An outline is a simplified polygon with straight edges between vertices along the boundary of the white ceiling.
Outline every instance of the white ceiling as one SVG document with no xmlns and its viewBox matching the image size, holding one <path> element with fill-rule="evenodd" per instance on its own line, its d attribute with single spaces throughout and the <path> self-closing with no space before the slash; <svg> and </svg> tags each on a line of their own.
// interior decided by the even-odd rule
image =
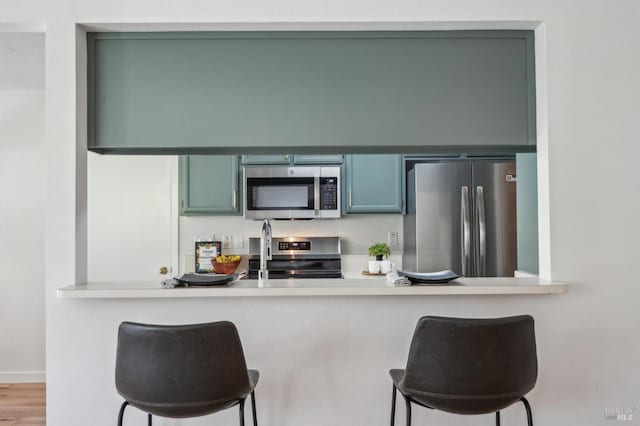
<svg viewBox="0 0 640 426">
<path fill-rule="evenodd" d="M 0 32 L 0 90 L 31 89 L 44 89 L 45 71 L 45 38 L 43 33 L 36 33 Z"/>
</svg>

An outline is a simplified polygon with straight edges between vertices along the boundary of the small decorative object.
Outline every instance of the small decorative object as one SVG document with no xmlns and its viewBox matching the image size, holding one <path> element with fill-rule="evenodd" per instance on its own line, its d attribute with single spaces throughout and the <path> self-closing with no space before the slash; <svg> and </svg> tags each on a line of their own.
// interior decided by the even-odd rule
<svg viewBox="0 0 640 426">
<path fill-rule="evenodd" d="M 368 251 L 369 255 L 376 258 L 376 260 L 381 261 L 385 258 L 389 257 L 391 253 L 389 246 L 386 243 L 378 242 L 369 247 Z"/>
<path fill-rule="evenodd" d="M 397 271 L 392 271 L 386 275 L 386 277 L 388 285 L 398 287 L 410 286 L 412 284 L 410 280 L 406 277 L 404 276 L 400 276 Z"/>
<path fill-rule="evenodd" d="M 195 273 L 210 273 L 214 272 L 214 265 L 216 257 L 221 254 L 221 241 L 200 241 L 197 239 L 195 243 Z"/>
<path fill-rule="evenodd" d="M 237 255 L 221 255 L 216 257 L 213 263 L 213 267 L 216 273 L 221 274 L 233 274 L 236 270 L 241 261 L 241 256 Z"/>
<path fill-rule="evenodd" d="M 380 261 L 380 272 L 385 274 L 390 272 L 395 269 L 395 264 L 389 260 L 384 260 Z"/>
<path fill-rule="evenodd" d="M 388 258 L 391 253 L 389 246 L 386 243 L 378 242 L 369 247 L 368 254 L 376 259 L 369 261 L 368 268 L 369 273 L 372 274 L 381 273 L 382 264 L 383 257 Z"/>
</svg>

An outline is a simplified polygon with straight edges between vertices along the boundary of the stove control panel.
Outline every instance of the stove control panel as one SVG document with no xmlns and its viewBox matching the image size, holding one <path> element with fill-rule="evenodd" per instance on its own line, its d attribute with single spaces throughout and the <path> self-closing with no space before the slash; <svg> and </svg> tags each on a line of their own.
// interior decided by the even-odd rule
<svg viewBox="0 0 640 426">
<path fill-rule="evenodd" d="M 281 251 L 295 250 L 304 251 L 311 251 L 311 241 L 296 241 L 292 242 L 288 241 L 278 241 L 278 250 Z"/>
</svg>

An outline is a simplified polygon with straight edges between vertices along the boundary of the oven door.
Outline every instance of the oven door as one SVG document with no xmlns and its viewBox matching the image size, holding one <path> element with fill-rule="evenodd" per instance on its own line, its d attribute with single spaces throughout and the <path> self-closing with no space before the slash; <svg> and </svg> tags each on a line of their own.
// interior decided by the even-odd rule
<svg viewBox="0 0 640 426">
<path fill-rule="evenodd" d="M 263 219 L 267 218 L 280 219 L 311 219 L 316 217 L 319 204 L 319 170 L 311 168 L 276 167 L 278 168 L 245 168 L 244 190 L 245 192 L 244 215 L 246 219 Z"/>
</svg>

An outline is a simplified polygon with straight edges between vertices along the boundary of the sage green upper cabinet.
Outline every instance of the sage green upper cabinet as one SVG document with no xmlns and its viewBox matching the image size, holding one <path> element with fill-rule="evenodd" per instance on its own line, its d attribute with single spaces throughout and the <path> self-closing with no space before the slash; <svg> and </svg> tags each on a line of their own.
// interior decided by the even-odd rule
<svg viewBox="0 0 640 426">
<path fill-rule="evenodd" d="M 369 155 L 347 155 L 345 164 L 346 178 L 346 213 L 400 213 L 402 209 L 402 156 L 381 154 Z"/>
<path fill-rule="evenodd" d="M 181 156 L 179 164 L 180 215 L 231 215 L 240 214 L 240 197 L 239 184 L 240 176 L 237 156 Z"/>
<path fill-rule="evenodd" d="M 308 164 L 343 164 L 344 155 L 294 155 L 293 163 L 295 164 L 303 165 Z"/>
<path fill-rule="evenodd" d="M 292 155 L 243 155 L 241 158 L 243 165 L 258 165 L 281 164 L 290 164 Z"/>
<path fill-rule="evenodd" d="M 442 152 L 448 150 L 473 153 L 474 149 L 491 147 L 522 152 L 535 149 L 535 103 L 534 40 L 532 31 L 408 31 L 244 32 L 222 31 L 218 32 L 88 33 L 88 149 L 103 153 L 244 154 L 338 154 Z"/>
<path fill-rule="evenodd" d="M 538 223 L 537 158 L 535 153 L 523 153 L 521 154 L 516 154 L 517 188 L 516 200 L 517 222 L 517 269 L 521 271 L 538 274 L 539 270 L 538 243 Z"/>
</svg>

